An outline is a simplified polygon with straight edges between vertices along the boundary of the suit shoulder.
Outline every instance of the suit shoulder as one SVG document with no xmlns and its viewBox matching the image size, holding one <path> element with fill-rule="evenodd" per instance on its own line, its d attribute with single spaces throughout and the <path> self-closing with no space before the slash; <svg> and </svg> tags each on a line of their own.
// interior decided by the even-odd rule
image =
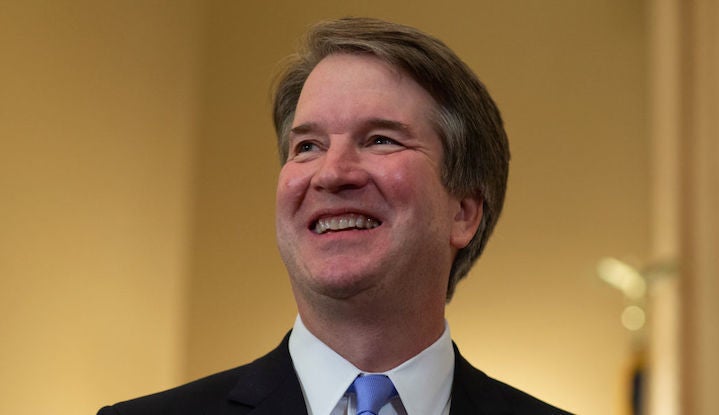
<svg viewBox="0 0 719 415">
<path fill-rule="evenodd" d="M 209 408 L 228 405 L 228 395 L 236 384 L 239 374 L 243 367 L 241 366 L 202 378 L 168 390 L 118 403 L 101 409 L 98 415 L 172 415 L 202 413 Z"/>
<path fill-rule="evenodd" d="M 205 377 L 165 391 L 126 401 L 102 408 L 97 415 L 147 415 L 224 414 L 230 412 L 240 415 L 250 410 L 248 405 L 252 405 L 275 388 L 278 382 L 289 377 L 294 373 L 288 351 L 289 333 L 278 347 L 253 362 Z"/>
<path fill-rule="evenodd" d="M 510 413 L 517 414 L 548 415 L 572 415 L 572 414 L 549 404 L 531 395 L 512 386 L 490 377 L 487 377 L 487 387 L 503 400 L 514 412 Z"/>
<path fill-rule="evenodd" d="M 572 415 L 510 385 L 490 377 L 480 370 L 475 368 L 461 356 L 457 353 L 455 367 L 455 382 L 453 386 L 452 407 L 456 403 L 467 408 L 484 408 L 484 413 L 502 415 Z M 469 411 L 459 411 L 456 413 L 477 413 Z"/>
</svg>

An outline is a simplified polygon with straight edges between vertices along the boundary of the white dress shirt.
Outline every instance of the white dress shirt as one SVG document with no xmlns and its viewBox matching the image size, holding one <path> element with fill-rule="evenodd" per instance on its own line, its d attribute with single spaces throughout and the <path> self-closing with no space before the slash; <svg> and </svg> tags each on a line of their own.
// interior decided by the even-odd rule
<svg viewBox="0 0 719 415">
<path fill-rule="evenodd" d="M 355 394 L 346 392 L 354 380 L 362 371 L 346 360 L 309 332 L 298 315 L 289 340 L 289 351 L 300 382 L 307 407 L 308 415 L 356 415 Z M 390 378 L 399 394 L 382 408 L 378 415 L 448 415 L 454 367 L 454 352 L 448 325 L 445 321 L 445 330 L 439 339 L 419 354 L 389 371 L 382 373 Z"/>
</svg>

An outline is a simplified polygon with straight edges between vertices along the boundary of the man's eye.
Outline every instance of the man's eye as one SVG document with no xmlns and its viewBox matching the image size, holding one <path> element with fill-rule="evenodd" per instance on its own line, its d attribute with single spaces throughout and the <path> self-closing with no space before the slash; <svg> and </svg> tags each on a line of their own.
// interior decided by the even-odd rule
<svg viewBox="0 0 719 415">
<path fill-rule="evenodd" d="M 385 136 L 377 135 L 378 136 L 373 136 L 371 142 L 374 145 L 398 145 L 398 142 L 390 138 Z"/>
<path fill-rule="evenodd" d="M 300 153 L 309 152 L 316 150 L 317 148 L 316 144 L 315 144 L 311 142 L 300 142 L 296 147 L 296 153 Z"/>
</svg>

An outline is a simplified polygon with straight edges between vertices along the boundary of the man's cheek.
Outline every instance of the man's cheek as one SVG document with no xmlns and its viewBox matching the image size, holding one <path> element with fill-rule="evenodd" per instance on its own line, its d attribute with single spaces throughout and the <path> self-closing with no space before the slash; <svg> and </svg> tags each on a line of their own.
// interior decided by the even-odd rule
<svg viewBox="0 0 719 415">
<path fill-rule="evenodd" d="M 285 171 L 284 168 L 281 172 L 278 182 L 277 193 L 277 203 L 289 203 L 301 200 L 306 193 L 309 187 L 310 175 L 292 171 Z"/>
</svg>

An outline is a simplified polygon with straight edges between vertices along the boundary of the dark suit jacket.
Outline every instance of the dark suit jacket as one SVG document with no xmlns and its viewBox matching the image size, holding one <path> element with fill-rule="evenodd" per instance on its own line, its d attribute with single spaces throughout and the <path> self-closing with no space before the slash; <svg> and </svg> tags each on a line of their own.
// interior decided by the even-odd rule
<svg viewBox="0 0 719 415">
<path fill-rule="evenodd" d="M 97 415 L 240 415 L 244 414 L 261 415 L 306 415 L 306 406 L 299 382 L 292 363 L 288 347 L 289 334 L 276 349 L 254 362 L 189 383 L 170 390 L 105 407 L 99 411 Z M 489 377 L 469 364 L 460 354 L 455 345 L 455 368 L 451 396 L 450 415 L 565 415 L 569 413 L 553 407 L 527 394 Z"/>
</svg>

